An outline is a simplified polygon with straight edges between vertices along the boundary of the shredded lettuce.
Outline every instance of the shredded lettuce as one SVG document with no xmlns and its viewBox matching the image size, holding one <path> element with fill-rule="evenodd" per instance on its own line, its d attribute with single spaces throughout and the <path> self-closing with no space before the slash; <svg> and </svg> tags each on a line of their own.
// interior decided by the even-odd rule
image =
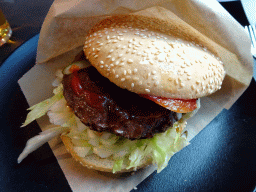
<svg viewBox="0 0 256 192">
<path fill-rule="evenodd" d="M 34 105 L 27 110 L 30 110 L 24 123 L 22 126 L 23 127 L 29 124 L 33 121 L 41 117 L 47 113 L 50 107 L 58 101 L 62 99 L 63 98 L 63 94 L 62 92 L 63 88 L 62 84 L 58 86 L 58 87 L 53 90 L 54 96 L 39 103 L 35 105 Z"/>
<path fill-rule="evenodd" d="M 40 147 L 44 144 L 49 141 L 55 137 L 68 130 L 68 128 L 63 127 L 59 126 L 58 127 L 52 128 L 42 132 L 38 135 L 28 140 L 25 147 L 23 151 L 19 156 L 18 159 L 18 163 L 20 163 L 23 159 L 27 157 L 27 155 L 31 153 Z"/>
<path fill-rule="evenodd" d="M 85 147 L 84 150 L 88 150 L 89 146 L 92 150 L 92 152 L 102 158 L 107 158 L 112 157 L 115 162 L 113 168 L 113 173 L 117 172 L 121 170 L 125 167 L 127 169 L 131 169 L 131 168 L 135 170 L 143 164 L 148 160 L 151 159 L 153 163 L 157 166 L 157 172 L 160 172 L 167 166 L 170 159 L 175 153 L 179 151 L 188 144 L 186 138 L 181 136 L 180 127 L 181 123 L 184 123 L 182 119 L 181 121 L 175 123 L 173 127 L 168 129 L 166 132 L 157 134 L 152 138 L 148 139 L 136 140 L 131 141 L 131 140 L 108 133 L 98 134 L 98 133 L 87 128 L 81 132 L 72 130 L 66 135 L 71 138 L 73 143 L 75 147 L 81 146 Z M 87 151 L 81 152 L 84 148 L 79 148 L 79 154 L 88 154 Z"/>
</svg>

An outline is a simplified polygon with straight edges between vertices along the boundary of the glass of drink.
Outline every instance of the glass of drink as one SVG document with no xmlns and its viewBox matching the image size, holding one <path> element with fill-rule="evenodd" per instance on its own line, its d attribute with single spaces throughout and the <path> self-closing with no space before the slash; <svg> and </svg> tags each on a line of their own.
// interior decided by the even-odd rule
<svg viewBox="0 0 256 192">
<path fill-rule="evenodd" d="M 11 36 L 12 32 L 11 28 L 8 22 L 4 16 L 1 10 L 0 11 L 0 46 L 1 46 L 7 42 Z"/>
</svg>

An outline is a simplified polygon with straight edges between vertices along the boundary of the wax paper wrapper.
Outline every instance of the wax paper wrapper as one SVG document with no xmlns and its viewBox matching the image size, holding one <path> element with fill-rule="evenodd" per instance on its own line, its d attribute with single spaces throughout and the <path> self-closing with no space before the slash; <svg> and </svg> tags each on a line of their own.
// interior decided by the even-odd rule
<svg viewBox="0 0 256 192">
<path fill-rule="evenodd" d="M 226 74 L 221 90 L 208 97 L 201 98 L 201 108 L 197 114 L 188 121 L 187 130 L 189 131 L 188 138 L 190 140 L 196 135 L 221 112 L 224 108 L 229 109 L 247 88 L 251 80 L 253 71 L 253 63 L 250 51 L 250 41 L 242 26 L 233 19 L 217 1 L 199 0 L 123 0 L 116 1 L 102 0 L 75 0 L 71 1 L 61 0 L 56 0 L 51 7 L 43 24 L 40 34 L 37 57 L 37 63 L 23 78 L 18 81 L 30 105 L 35 104 L 47 98 L 52 96 L 52 86 L 51 84 L 55 77 L 56 70 L 70 64 L 81 51 L 86 35 L 91 27 L 98 22 L 108 16 L 118 14 L 137 14 L 147 16 L 152 16 L 160 18 L 170 22 L 174 20 L 185 23 L 188 27 L 197 30 L 212 41 L 212 44 L 216 45 L 218 52 L 225 66 Z M 134 173 L 125 177 L 116 178 L 91 170 L 82 167 L 69 156 L 63 146 L 56 147 L 53 141 L 50 145 L 73 191 L 129 191 L 136 186 L 156 169 L 152 166 Z M 42 130 L 46 129 L 49 123 L 45 118 L 37 120 Z"/>
</svg>

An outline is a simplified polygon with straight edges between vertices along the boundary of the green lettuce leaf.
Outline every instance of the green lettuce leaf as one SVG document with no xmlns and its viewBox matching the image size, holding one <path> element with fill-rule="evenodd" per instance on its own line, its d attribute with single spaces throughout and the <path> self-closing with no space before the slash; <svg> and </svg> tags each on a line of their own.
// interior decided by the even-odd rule
<svg viewBox="0 0 256 192">
<path fill-rule="evenodd" d="M 62 99 L 63 97 L 62 91 L 63 89 L 62 83 L 61 85 L 54 89 L 53 93 L 55 94 L 54 96 L 39 103 L 35 105 L 34 105 L 27 110 L 30 110 L 24 123 L 21 127 L 23 127 L 29 124 L 33 121 L 41 117 L 47 113 L 50 107 L 58 101 Z"/>
</svg>

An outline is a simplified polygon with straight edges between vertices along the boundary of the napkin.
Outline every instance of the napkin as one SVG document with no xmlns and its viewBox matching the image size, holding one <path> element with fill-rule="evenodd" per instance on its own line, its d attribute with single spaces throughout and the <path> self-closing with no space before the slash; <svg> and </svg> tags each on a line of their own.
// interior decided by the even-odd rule
<svg viewBox="0 0 256 192">
<path fill-rule="evenodd" d="M 176 20 L 185 24 L 201 33 L 211 41 L 216 47 L 222 61 L 223 61 L 227 74 L 224 80 L 221 90 L 208 97 L 201 98 L 201 107 L 198 113 L 188 121 L 187 127 L 189 141 L 195 136 L 221 112 L 224 108 L 229 109 L 247 88 L 252 78 L 252 71 L 253 64 L 250 52 L 250 41 L 242 26 L 231 17 L 226 11 L 217 1 L 197 0 L 118 0 L 120 1 L 112 0 L 74 0 L 70 1 L 62 0 L 56 0 L 52 5 L 46 17 L 41 30 L 39 39 L 36 65 L 18 81 L 30 105 L 37 103 L 51 96 L 52 92 L 51 84 L 55 77 L 54 76 L 56 70 L 69 64 L 81 52 L 85 36 L 94 24 L 110 15 L 119 14 L 138 14 L 157 17 L 170 21 Z M 130 191 L 155 170 L 154 165 L 140 171 L 120 177 L 115 177 L 82 167 L 76 162 L 67 153 L 63 146 L 52 142 L 50 145 L 73 191 Z M 37 121 L 41 128 L 44 131 L 49 125 L 48 120 L 44 118 Z"/>
</svg>

